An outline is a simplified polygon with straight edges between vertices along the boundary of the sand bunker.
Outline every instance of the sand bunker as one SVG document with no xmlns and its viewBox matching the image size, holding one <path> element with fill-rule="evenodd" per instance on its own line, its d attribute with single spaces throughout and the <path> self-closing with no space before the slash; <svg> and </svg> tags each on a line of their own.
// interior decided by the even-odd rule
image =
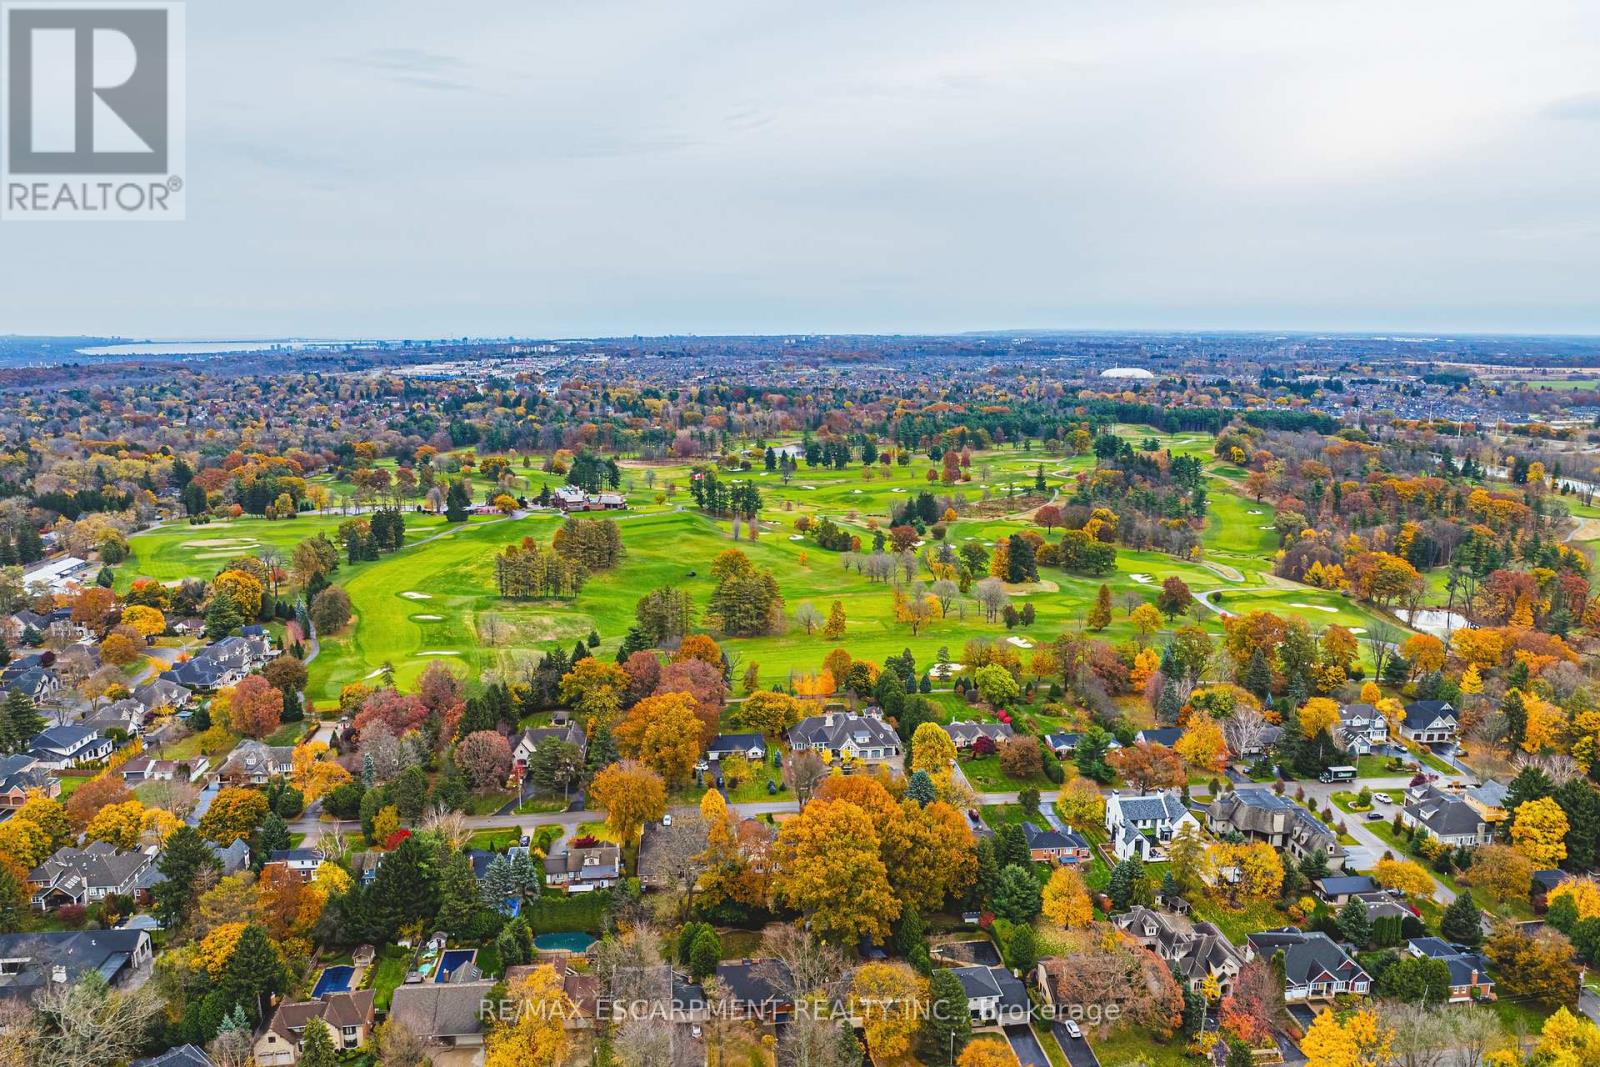
<svg viewBox="0 0 1600 1067">
<path fill-rule="evenodd" d="M 430 614 L 419 614 L 412 616 L 413 620 L 425 622 L 442 621 L 443 617 L 438 615 Z"/>
<path fill-rule="evenodd" d="M 945 663 L 943 664 L 936 664 L 931 667 L 928 672 L 931 678 L 941 678 L 958 673 L 964 669 L 962 664 L 956 663 Z"/>
<path fill-rule="evenodd" d="M 419 657 L 458 656 L 462 654 L 458 651 L 450 650 L 427 650 L 415 654 Z"/>
<path fill-rule="evenodd" d="M 1247 514 L 1251 516 L 1261 516 L 1264 512 L 1257 510 L 1250 510 Z"/>
<path fill-rule="evenodd" d="M 181 547 L 188 549 L 214 549 L 255 547 L 259 545 L 258 540 L 251 538 L 215 538 L 189 541 L 181 543 Z"/>
<path fill-rule="evenodd" d="M 429 600 L 433 597 L 429 594 L 413 591 L 405 591 L 398 594 L 404 598 L 412 600 Z"/>
<path fill-rule="evenodd" d="M 1137 583 L 1147 585 L 1155 583 L 1152 575 L 1141 573 L 1135 573 L 1130 575 L 1130 579 Z"/>
<path fill-rule="evenodd" d="M 793 542 L 804 541 L 805 539 L 803 535 L 795 534 L 797 535 L 791 535 L 789 539 Z"/>
<path fill-rule="evenodd" d="M 1027 638 L 1016 636 L 1009 636 L 1005 640 L 1016 647 L 1024 649 L 1030 649 L 1035 647 L 1033 642 Z"/>
<path fill-rule="evenodd" d="M 1356 627 L 1353 627 L 1348 630 L 1352 635 L 1359 635 L 1367 633 L 1366 628 Z"/>
<path fill-rule="evenodd" d="M 1337 608 L 1329 606 L 1316 605 L 1299 602 L 1292 602 L 1290 606 L 1296 608 L 1321 611 L 1329 613 L 1337 613 Z"/>
</svg>

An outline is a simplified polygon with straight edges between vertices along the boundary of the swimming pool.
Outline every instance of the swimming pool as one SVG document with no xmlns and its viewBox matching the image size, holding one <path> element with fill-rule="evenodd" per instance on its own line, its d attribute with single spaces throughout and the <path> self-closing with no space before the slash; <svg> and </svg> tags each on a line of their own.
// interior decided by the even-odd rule
<svg viewBox="0 0 1600 1067">
<path fill-rule="evenodd" d="M 564 951 L 575 954 L 585 954 L 596 940 L 593 936 L 580 932 L 564 932 L 538 935 L 534 938 L 534 948 L 545 951 Z"/>
<path fill-rule="evenodd" d="M 453 974 L 462 967 L 471 964 L 475 957 L 475 950 L 447 950 L 442 955 L 434 981 L 440 983 L 445 983 L 450 981 Z"/>
<path fill-rule="evenodd" d="M 352 979 L 354 968 L 346 965 L 337 965 L 324 969 L 317 981 L 312 994 L 312 1000 L 319 999 L 329 995 L 348 991 Z"/>
</svg>

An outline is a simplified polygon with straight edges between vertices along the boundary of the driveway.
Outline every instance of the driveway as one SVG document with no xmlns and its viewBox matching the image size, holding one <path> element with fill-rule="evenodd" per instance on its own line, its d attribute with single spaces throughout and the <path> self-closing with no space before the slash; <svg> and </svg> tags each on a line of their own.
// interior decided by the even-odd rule
<svg viewBox="0 0 1600 1067">
<path fill-rule="evenodd" d="M 1023 1067 L 1050 1067 L 1048 1057 L 1030 1025 L 1019 1024 L 1004 1027 L 1004 1032 L 1007 1040 Z"/>
<path fill-rule="evenodd" d="M 1072 1067 L 1101 1067 L 1097 1056 L 1085 1038 L 1071 1038 L 1063 1022 L 1054 1022 L 1052 1026 L 1052 1035 L 1062 1050 Z"/>
</svg>

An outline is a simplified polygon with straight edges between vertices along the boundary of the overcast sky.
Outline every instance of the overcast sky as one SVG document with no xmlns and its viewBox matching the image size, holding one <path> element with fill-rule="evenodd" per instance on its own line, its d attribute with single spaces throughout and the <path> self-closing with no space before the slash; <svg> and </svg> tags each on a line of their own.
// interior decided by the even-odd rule
<svg viewBox="0 0 1600 1067">
<path fill-rule="evenodd" d="M 617 335 L 666 332 L 941 331 L 1010 328 L 1220 328 L 1600 332 L 1600 8 L 1592 3 L 1455 0 L 1181 2 L 828 2 L 552 0 L 271 0 L 192 0 L 188 5 L 188 222 L 177 224 L 0 225 L 0 332 L 91 333 L 140 337 Z"/>
</svg>

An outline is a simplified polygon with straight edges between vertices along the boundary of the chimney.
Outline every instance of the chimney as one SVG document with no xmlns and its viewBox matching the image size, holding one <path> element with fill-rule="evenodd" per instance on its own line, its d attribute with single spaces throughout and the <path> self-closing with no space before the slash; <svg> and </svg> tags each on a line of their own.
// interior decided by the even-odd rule
<svg viewBox="0 0 1600 1067">
<path fill-rule="evenodd" d="M 824 716 L 824 726 L 828 728 L 833 727 L 835 718 L 834 712 L 829 711 Z"/>
</svg>

